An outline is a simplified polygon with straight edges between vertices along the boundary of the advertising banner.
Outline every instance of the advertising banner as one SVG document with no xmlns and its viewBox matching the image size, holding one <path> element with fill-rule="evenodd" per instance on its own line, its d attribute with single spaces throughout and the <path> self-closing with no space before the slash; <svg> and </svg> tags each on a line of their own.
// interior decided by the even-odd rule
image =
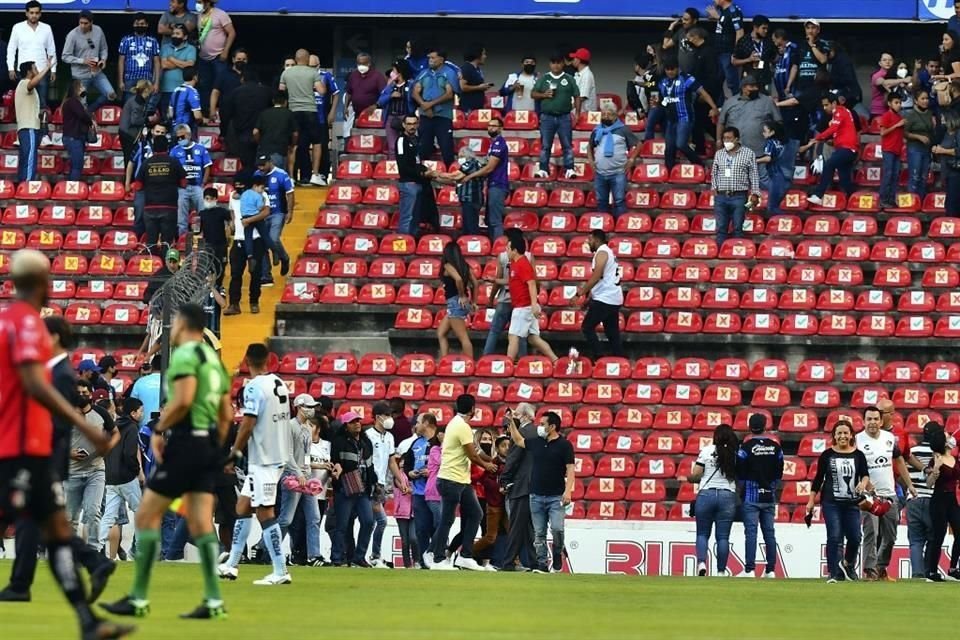
<svg viewBox="0 0 960 640">
<path fill-rule="evenodd" d="M 918 4 L 917 9 L 917 15 L 920 20 L 929 21 L 944 21 L 948 20 L 955 15 L 954 0 L 917 0 Z"/>
</svg>

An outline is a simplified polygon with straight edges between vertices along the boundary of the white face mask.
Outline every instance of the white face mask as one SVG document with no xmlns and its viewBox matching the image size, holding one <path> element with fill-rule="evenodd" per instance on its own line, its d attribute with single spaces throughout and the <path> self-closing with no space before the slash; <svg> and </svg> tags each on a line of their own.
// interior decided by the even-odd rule
<svg viewBox="0 0 960 640">
<path fill-rule="evenodd" d="M 301 408 L 305 419 L 310 419 L 314 418 L 316 413 L 315 408 L 307 408 L 303 407 L 305 408 Z"/>
<path fill-rule="evenodd" d="M 204 207 L 207 208 L 211 208 L 217 206 L 217 201 L 213 200 L 214 201 L 208 200 L 204 200 Z"/>
<path fill-rule="evenodd" d="M 736 143 L 727 141 L 726 142 L 725 140 L 724 145 L 725 150 L 730 151 L 731 151 L 736 147 Z"/>
<path fill-rule="evenodd" d="M 956 437 L 951 436 L 947 436 L 946 447 L 948 452 L 953 450 L 957 445 Z"/>
<path fill-rule="evenodd" d="M 906 78 L 908 74 L 908 70 L 905 68 L 898 68 L 897 72 L 897 76 L 902 79 L 902 78 Z"/>
<path fill-rule="evenodd" d="M 358 65 L 357 67 L 357 71 L 362 74 L 366 74 L 369 70 L 371 68 L 367 65 Z"/>
<path fill-rule="evenodd" d="M 394 426 L 394 420 L 391 416 L 383 419 L 381 426 L 386 430 L 391 430 Z"/>
<path fill-rule="evenodd" d="M 537 429 L 537 433 L 540 438 L 546 439 L 548 434 L 548 431 L 546 427 L 542 426 L 538 426 Z"/>
</svg>

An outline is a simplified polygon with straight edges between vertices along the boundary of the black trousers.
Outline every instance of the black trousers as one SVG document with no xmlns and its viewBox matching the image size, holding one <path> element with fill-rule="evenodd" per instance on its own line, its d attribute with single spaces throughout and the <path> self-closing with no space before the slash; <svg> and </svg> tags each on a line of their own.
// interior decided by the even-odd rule
<svg viewBox="0 0 960 640">
<path fill-rule="evenodd" d="M 326 176 L 330 174 L 331 166 L 330 139 L 330 128 L 325 124 L 320 124 L 318 128 L 319 132 L 320 145 L 323 150 L 319 169 L 321 175 Z"/>
<path fill-rule="evenodd" d="M 522 552 L 525 551 L 525 556 L 530 563 L 535 563 L 534 532 L 530 509 L 529 495 L 509 499 L 509 520 L 510 524 L 507 541 L 507 547 L 504 555 L 503 566 L 511 565 L 520 558 Z"/>
<path fill-rule="evenodd" d="M 937 573 L 942 546 L 946 535 L 948 524 L 953 531 L 954 538 L 951 549 L 950 562 L 951 569 L 956 568 L 960 562 L 960 517 L 960 512 L 955 493 L 935 492 L 930 501 L 929 507 L 932 526 L 928 534 L 925 556 L 927 575 Z"/>
<path fill-rule="evenodd" d="M 33 518 L 21 518 L 16 522 L 15 545 L 16 557 L 13 564 L 8 589 L 20 593 L 28 593 L 34 581 L 37 564 L 37 556 L 41 539 L 41 534 L 39 526 Z M 91 573 L 101 565 L 110 562 L 105 556 L 92 548 L 75 535 L 69 543 L 79 563 Z"/>
<path fill-rule="evenodd" d="M 262 239 L 255 239 L 253 247 L 254 251 L 252 268 L 249 264 L 243 241 L 235 241 L 231 247 L 229 256 L 231 277 L 228 294 L 228 302 L 232 305 L 239 305 L 241 297 L 244 271 L 250 270 L 249 300 L 251 305 L 258 304 L 261 293 L 261 265 L 264 258 L 264 244 Z"/>
<path fill-rule="evenodd" d="M 601 345 L 595 328 L 601 323 L 609 343 L 611 356 L 623 356 L 623 351 L 620 334 L 619 323 L 619 314 L 620 306 L 607 304 L 595 300 L 591 300 L 581 326 L 582 331 L 587 343 L 588 355 L 592 358 L 597 358 L 601 356 Z"/>
<path fill-rule="evenodd" d="M 225 278 L 228 262 L 227 246 L 218 244 L 209 244 L 205 242 L 204 245 L 204 249 L 215 257 L 216 257 L 219 263 L 219 270 L 217 280 L 217 286 L 221 287 Z"/>
<path fill-rule="evenodd" d="M 152 208 L 144 212 L 144 222 L 146 230 L 146 243 L 148 246 L 156 244 L 159 241 L 172 245 L 176 244 L 177 238 L 177 227 L 178 223 L 177 214 L 177 208 L 175 207 Z"/>
</svg>

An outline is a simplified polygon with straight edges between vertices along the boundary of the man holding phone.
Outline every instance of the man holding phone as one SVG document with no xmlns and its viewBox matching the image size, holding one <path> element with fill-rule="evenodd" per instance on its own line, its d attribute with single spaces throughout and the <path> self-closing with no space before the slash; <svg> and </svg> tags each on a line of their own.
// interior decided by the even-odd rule
<svg viewBox="0 0 960 640">
<path fill-rule="evenodd" d="M 460 107 L 466 116 L 473 111 L 483 108 L 485 103 L 485 92 L 494 88 L 494 84 L 486 81 L 483 74 L 482 69 L 487 57 L 487 53 L 484 47 L 478 44 L 472 44 L 466 51 L 464 57 L 465 63 L 461 68 L 461 88 Z"/>
</svg>

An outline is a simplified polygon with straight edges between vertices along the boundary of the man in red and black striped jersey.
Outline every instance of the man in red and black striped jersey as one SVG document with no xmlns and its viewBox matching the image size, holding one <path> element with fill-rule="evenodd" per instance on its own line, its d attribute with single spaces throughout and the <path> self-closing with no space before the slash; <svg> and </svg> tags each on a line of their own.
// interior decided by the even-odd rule
<svg viewBox="0 0 960 640">
<path fill-rule="evenodd" d="M 78 616 L 83 640 L 124 637 L 135 629 L 101 620 L 94 616 L 87 602 L 71 543 L 74 534 L 64 512 L 63 493 L 52 470 L 53 436 L 52 413 L 65 419 L 87 436 L 101 454 L 106 452 L 108 442 L 103 433 L 90 427 L 82 415 L 55 390 L 50 381 L 51 376 L 47 363 L 51 356 L 51 340 L 39 313 L 46 300 L 49 282 L 49 260 L 38 251 L 20 250 L 11 259 L 10 275 L 17 292 L 17 299 L 0 313 L 0 404 L 4 418 L 0 425 L 0 525 L 5 525 L 24 515 L 34 518 L 40 524 L 48 550 L 50 566 L 55 579 Z"/>
</svg>

